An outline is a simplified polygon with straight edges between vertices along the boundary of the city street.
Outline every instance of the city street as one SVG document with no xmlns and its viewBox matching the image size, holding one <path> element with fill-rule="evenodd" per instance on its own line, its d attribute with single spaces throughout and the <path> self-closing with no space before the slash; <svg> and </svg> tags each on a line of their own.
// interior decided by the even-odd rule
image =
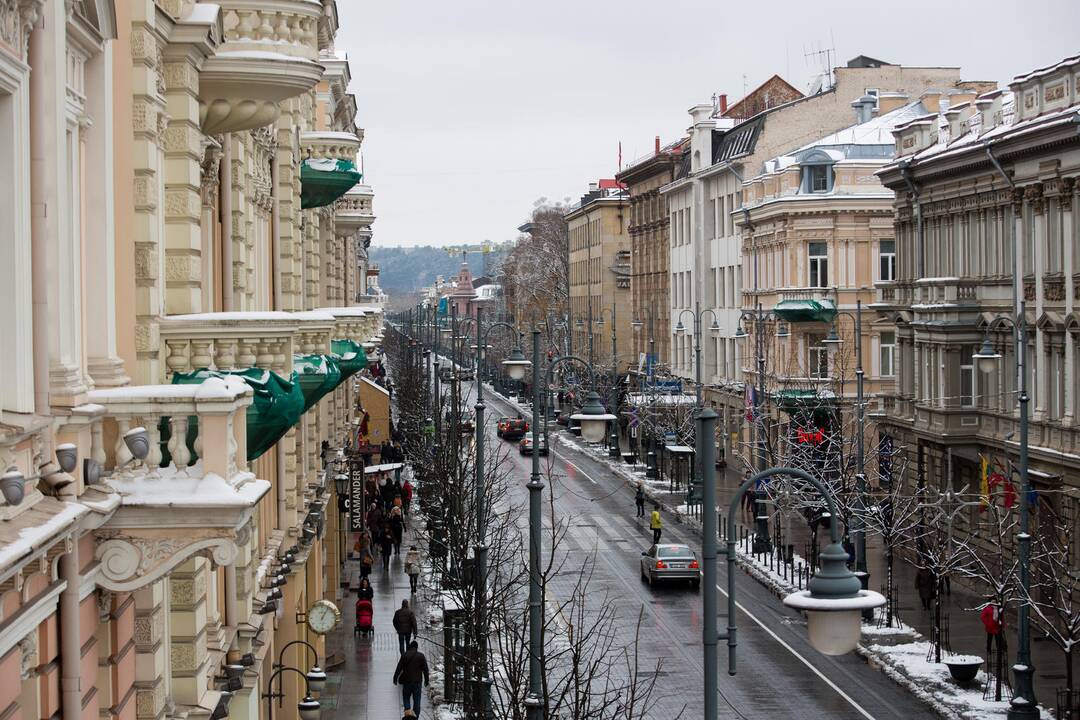
<svg viewBox="0 0 1080 720">
<path fill-rule="evenodd" d="M 643 667 L 661 657 L 663 666 L 656 690 L 658 700 L 654 717 L 673 717 L 685 706 L 685 717 L 700 717 L 702 710 L 702 648 L 700 595 L 686 587 L 650 587 L 639 579 L 640 554 L 652 540 L 646 519 L 636 520 L 632 490 L 599 463 L 561 447 L 554 439 L 554 425 L 551 454 L 540 461 L 543 475 L 554 493 L 557 518 L 567 523 L 568 531 L 562 547 L 569 560 L 567 567 L 576 568 L 593 556 L 597 560 L 589 592 L 605 595 L 616 605 L 627 637 L 631 637 L 639 608 L 645 608 L 641 647 Z M 738 675 L 726 675 L 726 645 L 720 644 L 721 716 L 745 718 L 931 718 L 935 715 L 857 655 L 828 657 L 815 652 L 806 641 L 805 620 L 784 607 L 781 602 L 748 576 L 737 579 L 739 605 Z M 514 466 L 516 501 L 524 503 L 531 459 L 512 448 L 507 457 Z M 494 434 L 494 424 L 501 415 L 516 415 L 516 409 L 486 391 L 488 437 L 491 444 L 502 443 Z M 663 540 L 688 543 L 700 553 L 698 538 L 666 516 Z M 555 581 L 555 594 L 571 592 L 574 576 L 565 574 L 565 588 Z M 722 588 L 726 586 L 726 569 L 721 563 L 718 577 Z M 475 391 L 468 382 L 467 405 L 475 403 Z M 523 533 L 528 530 L 525 517 L 519 522 Z M 548 597 L 549 608 L 556 600 Z"/>
</svg>

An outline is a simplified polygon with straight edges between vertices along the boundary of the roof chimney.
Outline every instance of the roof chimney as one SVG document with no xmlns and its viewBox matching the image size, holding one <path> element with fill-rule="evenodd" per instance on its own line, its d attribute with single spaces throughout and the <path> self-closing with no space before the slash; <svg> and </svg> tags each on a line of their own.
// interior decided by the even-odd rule
<svg viewBox="0 0 1080 720">
<path fill-rule="evenodd" d="M 719 114 L 722 116 L 726 114 L 728 107 L 728 103 L 727 94 L 719 94 Z"/>
<path fill-rule="evenodd" d="M 654 154 L 659 154 L 661 147 L 660 135 L 656 135 L 654 143 Z"/>
<path fill-rule="evenodd" d="M 868 122 L 872 119 L 873 110 L 877 102 L 876 98 L 867 94 L 852 102 L 851 106 L 855 109 L 856 123 L 861 124 Z"/>
<path fill-rule="evenodd" d="M 599 184 L 596 182 L 590 182 L 588 185 L 588 192 L 595 192 L 599 190 Z"/>
</svg>

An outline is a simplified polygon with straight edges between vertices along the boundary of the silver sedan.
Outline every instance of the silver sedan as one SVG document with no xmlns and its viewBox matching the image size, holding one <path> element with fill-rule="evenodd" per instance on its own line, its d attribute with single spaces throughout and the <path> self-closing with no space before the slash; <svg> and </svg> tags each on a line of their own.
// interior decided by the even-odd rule
<svg viewBox="0 0 1080 720">
<path fill-rule="evenodd" d="M 653 544 L 647 552 L 642 552 L 640 563 L 641 578 L 652 586 L 661 581 L 675 581 L 688 582 L 696 591 L 700 586 L 700 566 L 695 552 L 686 544 Z"/>
</svg>

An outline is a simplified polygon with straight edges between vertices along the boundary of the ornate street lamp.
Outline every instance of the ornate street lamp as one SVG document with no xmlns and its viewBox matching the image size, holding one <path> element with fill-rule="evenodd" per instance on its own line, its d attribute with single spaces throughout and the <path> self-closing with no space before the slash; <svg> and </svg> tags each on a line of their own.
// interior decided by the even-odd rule
<svg viewBox="0 0 1080 720">
<path fill-rule="evenodd" d="M 507 374 L 512 380 L 519 381 L 524 378 L 526 369 L 532 365 L 531 361 L 527 360 L 524 356 L 520 347 L 516 347 L 511 352 L 501 363 L 506 369 Z"/>
<path fill-rule="evenodd" d="M 590 391 L 580 412 L 572 415 L 570 419 L 580 422 L 582 438 L 591 443 L 598 443 L 604 440 L 607 425 L 609 421 L 617 420 L 616 416 L 606 411 L 598 394 L 594 391 Z"/>
</svg>

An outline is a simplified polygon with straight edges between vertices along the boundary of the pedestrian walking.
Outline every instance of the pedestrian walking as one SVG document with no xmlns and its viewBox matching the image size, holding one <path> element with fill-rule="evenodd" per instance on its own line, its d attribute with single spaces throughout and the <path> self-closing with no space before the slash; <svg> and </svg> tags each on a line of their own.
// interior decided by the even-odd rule
<svg viewBox="0 0 1080 720">
<path fill-rule="evenodd" d="M 922 606 L 924 610 L 930 610 L 934 591 L 935 581 L 933 573 L 927 568 L 919 568 L 916 575 L 915 582 L 915 586 L 920 598 Z"/>
<path fill-rule="evenodd" d="M 413 486 L 407 478 L 402 485 L 402 503 L 403 511 L 406 516 L 409 514 L 409 509 L 413 495 Z"/>
<path fill-rule="evenodd" d="M 405 573 L 409 576 L 411 593 L 415 594 L 417 590 L 418 580 L 421 570 L 421 564 L 419 552 L 416 546 L 414 545 L 408 549 L 405 559 L 404 564 Z"/>
<path fill-rule="evenodd" d="M 370 542 L 361 542 L 359 553 L 360 567 L 360 573 L 362 580 L 366 581 L 371 571 L 374 564 L 374 558 Z"/>
<path fill-rule="evenodd" d="M 389 569 L 393 546 L 393 535 L 389 526 L 384 528 L 383 533 L 380 539 L 380 550 L 382 557 L 384 571 L 388 571 Z"/>
<path fill-rule="evenodd" d="M 638 484 L 635 494 L 635 500 L 637 513 L 636 517 L 640 518 L 645 517 L 645 500 L 646 498 L 642 482 Z"/>
<path fill-rule="evenodd" d="M 418 650 L 418 644 L 415 640 L 408 644 L 407 650 L 400 658 L 393 676 L 394 683 L 401 685 L 403 706 L 406 711 L 410 710 L 419 718 L 423 686 L 429 684 L 429 671 L 426 658 L 423 653 Z"/>
<path fill-rule="evenodd" d="M 659 544 L 662 532 L 662 523 L 659 508 L 660 508 L 659 504 L 654 504 L 654 507 L 651 513 L 650 520 L 650 527 L 653 533 L 653 544 Z"/>
<path fill-rule="evenodd" d="M 399 654 L 404 655 L 407 645 L 412 638 L 417 636 L 417 623 L 414 611 L 409 606 L 409 600 L 403 600 L 400 609 L 396 611 L 393 617 L 393 625 L 398 636 L 399 648 Z"/>
<path fill-rule="evenodd" d="M 400 554 L 400 547 L 402 543 L 403 534 L 406 529 L 403 516 L 402 509 L 395 506 L 391 511 L 389 521 L 389 525 L 393 540 L 394 555 Z"/>
<path fill-rule="evenodd" d="M 365 520 L 368 531 L 372 534 L 372 537 L 378 537 L 381 528 L 382 518 L 382 514 L 375 502 L 371 502 Z"/>
</svg>

